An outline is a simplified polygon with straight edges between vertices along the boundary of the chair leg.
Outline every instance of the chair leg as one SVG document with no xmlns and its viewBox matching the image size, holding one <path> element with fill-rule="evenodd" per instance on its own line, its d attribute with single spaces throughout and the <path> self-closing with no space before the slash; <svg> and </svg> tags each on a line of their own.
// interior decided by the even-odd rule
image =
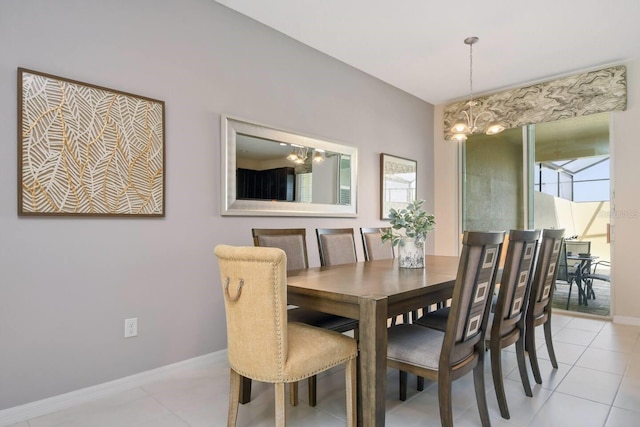
<svg viewBox="0 0 640 427">
<path fill-rule="evenodd" d="M 567 311 L 569 308 L 570 300 L 572 288 L 572 284 L 573 283 L 569 282 L 569 289 L 567 301 L 566 308 Z"/>
<path fill-rule="evenodd" d="M 441 422 L 441 427 L 453 427 L 453 423 L 452 400 L 451 401 L 452 388 L 451 390 L 452 385 L 450 377 L 445 378 L 447 379 L 439 378 L 438 381 L 438 390 L 439 406 Z"/>
<path fill-rule="evenodd" d="M 241 376 L 236 372 L 232 369 L 230 369 L 230 382 L 229 403 L 227 425 L 227 427 L 235 427 L 237 420 L 238 409 L 240 397 L 240 390 Z"/>
<path fill-rule="evenodd" d="M 346 405 L 347 427 L 355 427 L 357 424 L 357 377 L 356 371 L 357 363 L 357 359 L 353 358 L 346 363 L 345 371 L 346 393 Z"/>
<path fill-rule="evenodd" d="M 248 378 L 245 377 L 241 377 L 240 390 L 239 389 L 240 397 L 240 403 L 243 404 L 249 403 L 251 399 L 251 392 L 252 380 Z"/>
<path fill-rule="evenodd" d="M 407 376 L 408 376 L 407 372 L 403 371 L 399 371 L 399 400 L 404 401 L 406 401 L 407 395 Z"/>
<path fill-rule="evenodd" d="M 424 389 L 424 377 L 418 376 L 417 379 L 417 390 L 419 391 L 423 391 Z"/>
<path fill-rule="evenodd" d="M 318 376 L 314 375 L 307 379 L 308 385 L 308 396 L 309 406 L 314 407 L 316 406 L 317 400 L 317 377 Z"/>
<path fill-rule="evenodd" d="M 521 334 L 521 336 L 516 343 L 516 349 L 517 361 L 522 384 L 524 388 L 525 392 L 528 397 L 532 397 L 532 391 L 526 367 L 525 353 L 524 344 L 524 335 Z"/>
<path fill-rule="evenodd" d="M 487 404 L 484 380 L 484 364 L 481 358 L 477 366 L 473 370 L 475 393 L 482 426 L 487 427 L 491 426 L 489 413 Z M 448 403 L 451 407 L 451 402 Z M 449 387 L 451 386 L 449 382 Z"/>
<path fill-rule="evenodd" d="M 496 345 L 492 345 L 490 351 L 492 376 L 497 400 L 502 418 L 506 419 L 510 419 L 510 416 L 505 392 L 502 369 L 501 358 L 501 350 L 499 346 L 499 339 Z"/>
<path fill-rule="evenodd" d="M 286 425 L 285 387 L 285 383 L 275 383 L 275 422 L 276 427 L 285 427 Z"/>
<path fill-rule="evenodd" d="M 549 319 L 543 324 L 544 329 L 545 339 L 546 345 L 550 359 L 552 365 L 554 369 L 558 369 L 557 359 L 556 358 L 552 340 L 551 318 L 549 313 Z"/>
<path fill-rule="evenodd" d="M 535 327 L 531 327 L 526 330 L 525 339 L 525 347 L 529 355 L 530 362 L 533 373 L 536 383 L 542 384 L 542 380 L 538 362 L 536 349 L 535 342 Z"/>
<path fill-rule="evenodd" d="M 293 382 L 289 384 L 290 394 L 290 405 L 293 406 L 297 406 L 298 402 L 298 382 Z"/>
</svg>

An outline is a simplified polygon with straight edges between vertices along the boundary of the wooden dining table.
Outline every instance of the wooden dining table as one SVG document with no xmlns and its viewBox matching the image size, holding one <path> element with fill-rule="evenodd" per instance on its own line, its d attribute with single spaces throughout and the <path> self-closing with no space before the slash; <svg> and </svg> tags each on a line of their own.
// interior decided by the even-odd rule
<svg viewBox="0 0 640 427">
<path fill-rule="evenodd" d="M 385 426 L 385 405 L 387 338 L 387 319 L 391 317 L 424 307 L 451 297 L 460 258 L 453 256 L 427 256 L 424 269 L 413 269 L 399 268 L 396 260 L 380 260 L 292 271 L 288 273 L 288 303 L 307 308 L 352 318 L 359 319 L 359 333 L 358 425 L 369 427 Z"/>
</svg>

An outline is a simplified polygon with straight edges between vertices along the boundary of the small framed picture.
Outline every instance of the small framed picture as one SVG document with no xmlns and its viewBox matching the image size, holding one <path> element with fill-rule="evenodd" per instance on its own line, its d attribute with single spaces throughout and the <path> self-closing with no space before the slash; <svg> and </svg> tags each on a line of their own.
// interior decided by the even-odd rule
<svg viewBox="0 0 640 427">
<path fill-rule="evenodd" d="M 417 189 L 417 161 L 386 154 L 381 152 L 380 159 L 380 170 L 381 184 L 380 213 L 381 219 L 389 219 L 389 211 L 391 208 L 400 209 L 416 199 Z"/>
</svg>

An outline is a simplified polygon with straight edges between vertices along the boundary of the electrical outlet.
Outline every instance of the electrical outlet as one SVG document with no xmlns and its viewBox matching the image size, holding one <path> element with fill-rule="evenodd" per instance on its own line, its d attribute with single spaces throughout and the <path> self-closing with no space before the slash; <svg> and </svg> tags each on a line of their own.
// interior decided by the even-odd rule
<svg viewBox="0 0 640 427">
<path fill-rule="evenodd" d="M 124 337 L 127 338 L 133 337 L 137 336 L 137 318 L 130 318 L 125 320 Z"/>
</svg>

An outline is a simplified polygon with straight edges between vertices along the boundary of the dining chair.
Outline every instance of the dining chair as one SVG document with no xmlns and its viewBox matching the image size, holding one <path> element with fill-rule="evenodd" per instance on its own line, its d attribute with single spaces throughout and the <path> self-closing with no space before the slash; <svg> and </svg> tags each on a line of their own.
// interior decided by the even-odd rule
<svg viewBox="0 0 640 427">
<path fill-rule="evenodd" d="M 542 234 L 534 276 L 531 288 L 531 295 L 525 318 L 525 349 L 528 353 L 532 369 L 536 383 L 543 384 L 538 362 L 535 340 L 535 328 L 543 325 L 546 346 L 553 369 L 558 368 L 552 340 L 552 332 L 551 327 L 552 311 L 551 304 L 554 292 L 554 286 L 557 275 L 557 268 L 563 243 L 564 229 L 545 229 Z"/>
<path fill-rule="evenodd" d="M 461 255 L 445 332 L 415 324 L 402 324 L 390 327 L 388 331 L 387 366 L 438 382 L 438 391 L 441 425 L 447 427 L 453 426 L 452 400 L 452 382 L 473 371 L 475 393 L 482 425 L 486 427 L 491 426 L 487 405 L 484 381 L 484 361 L 485 345 L 484 340 L 489 314 L 491 297 L 493 293 L 503 240 L 504 242 L 505 232 L 464 232 Z M 402 391 L 403 378 L 401 374 L 400 382 Z M 406 391 L 406 374 L 404 378 Z"/>
<path fill-rule="evenodd" d="M 255 247 L 273 247 L 282 249 L 287 254 L 287 271 L 305 269 L 309 267 L 306 240 L 306 228 L 262 229 L 255 228 L 251 230 Z M 289 322 L 298 322 L 342 333 L 358 329 L 358 320 L 299 307 L 290 307 L 287 312 Z M 310 407 L 316 406 L 317 400 L 317 379 L 315 375 L 308 378 L 308 398 Z M 298 390 L 297 383 L 292 383 L 290 387 L 290 402 L 294 407 L 298 402 Z"/>
<path fill-rule="evenodd" d="M 503 380 L 501 350 L 513 344 L 516 345 L 517 362 L 521 379 L 526 395 L 532 397 L 532 392 L 526 368 L 524 344 L 525 336 L 525 313 L 529 299 L 540 233 L 540 230 L 510 230 L 508 237 L 505 242 L 509 241 L 506 251 L 506 256 L 502 257 L 503 269 L 496 301 L 491 310 L 485 340 L 490 351 L 492 376 L 494 383 L 495 391 L 502 417 L 506 419 L 510 418 Z M 447 324 L 450 308 L 444 308 L 428 313 L 414 322 L 420 325 L 444 331 Z"/>
<path fill-rule="evenodd" d="M 566 245 L 563 243 L 560 250 L 557 267 L 556 279 L 554 283 L 554 287 L 557 287 L 559 285 L 565 285 L 569 287 L 566 308 L 568 310 L 570 302 L 572 287 L 575 280 L 576 266 L 572 264 L 570 265 L 567 258 L 567 254 Z"/>
<path fill-rule="evenodd" d="M 357 346 L 355 339 L 339 333 L 300 323 L 290 323 L 287 319 L 287 290 L 286 253 L 278 248 L 254 247 L 238 247 L 219 245 L 214 249 L 218 260 L 225 307 L 227 331 L 227 352 L 230 369 L 230 388 L 227 427 L 235 426 L 238 414 L 240 383 L 242 376 L 256 380 L 275 384 L 275 417 L 277 426 L 286 426 L 285 393 L 285 384 L 296 382 L 339 365 L 345 365 L 347 426 L 356 426 L 356 368 Z"/>
<path fill-rule="evenodd" d="M 565 240 L 565 244 L 566 250 L 568 255 L 575 254 L 591 254 L 591 241 L 577 240 Z"/>
<path fill-rule="evenodd" d="M 329 228 L 317 228 L 316 231 L 321 266 L 326 266 L 353 263 L 357 262 L 354 232 L 354 228 L 341 228 L 337 229 Z"/>
<path fill-rule="evenodd" d="M 485 340 L 490 350 L 492 376 L 497 400 L 502 417 L 506 419 L 510 418 L 504 385 L 501 350 L 515 344 L 517 363 L 522 384 L 526 395 L 532 397 L 532 391 L 527 371 L 525 356 L 525 315 L 530 296 L 540 235 L 540 230 L 510 230 L 509 235 L 510 244 L 507 249 L 507 254 L 500 283 L 497 302 L 490 317 L 489 323 L 491 327 L 487 330 Z"/>
<path fill-rule="evenodd" d="M 381 259 L 391 259 L 395 258 L 394 246 L 392 246 L 390 241 L 382 242 L 381 239 L 383 233 L 385 232 L 386 228 L 371 228 L 361 227 L 360 229 L 364 251 L 365 261 Z"/>
<path fill-rule="evenodd" d="M 610 261 L 604 260 L 594 262 L 590 267 L 590 270 L 585 274 L 583 276 L 584 281 L 585 281 L 587 296 L 595 300 L 596 296 L 593 287 L 593 281 L 596 280 L 605 282 L 610 283 L 610 273 L 611 265 Z"/>
</svg>

